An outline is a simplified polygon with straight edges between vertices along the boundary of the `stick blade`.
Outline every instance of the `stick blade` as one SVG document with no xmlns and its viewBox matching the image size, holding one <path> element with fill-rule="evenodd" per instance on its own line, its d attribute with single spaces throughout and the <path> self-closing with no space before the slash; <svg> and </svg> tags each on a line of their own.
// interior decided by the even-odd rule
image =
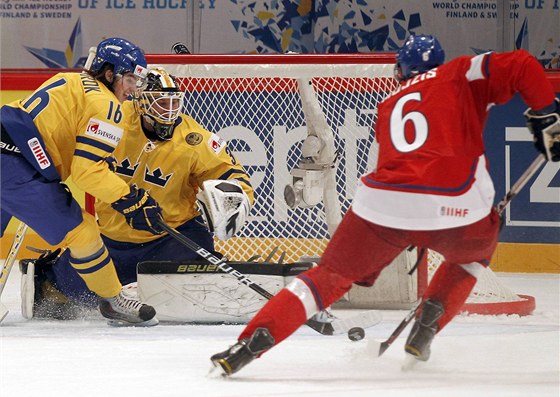
<svg viewBox="0 0 560 397">
<path fill-rule="evenodd" d="M 326 322 L 318 321 L 311 317 L 305 324 L 323 335 L 339 335 L 346 334 L 351 328 L 358 327 L 365 329 L 372 327 L 378 324 L 382 321 L 382 317 L 380 311 L 370 310 L 345 318 L 334 317 L 331 321 Z"/>
<path fill-rule="evenodd" d="M 333 329 L 333 335 L 346 334 L 351 328 L 358 327 L 365 329 L 372 327 L 378 324 L 382 321 L 382 317 L 380 312 L 376 310 L 369 310 L 350 317 L 344 318 L 338 318 L 332 323 Z"/>
<path fill-rule="evenodd" d="M 368 339 L 367 349 L 368 353 L 368 355 L 375 358 L 379 357 L 384 353 L 381 351 L 382 347 L 382 342 L 380 342 L 374 339 Z"/>
<path fill-rule="evenodd" d="M 305 324 L 314 330 L 323 335 L 330 335 L 328 336 L 334 335 L 334 330 L 332 324 L 328 322 L 321 322 L 316 320 L 312 318 L 309 318 Z"/>
</svg>

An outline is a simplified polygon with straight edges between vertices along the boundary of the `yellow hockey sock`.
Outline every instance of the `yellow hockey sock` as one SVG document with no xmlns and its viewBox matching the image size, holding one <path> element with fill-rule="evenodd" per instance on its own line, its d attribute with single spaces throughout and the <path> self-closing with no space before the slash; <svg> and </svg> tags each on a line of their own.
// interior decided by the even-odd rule
<svg viewBox="0 0 560 397">
<path fill-rule="evenodd" d="M 115 297 L 121 291 L 122 287 L 119 280 L 113 263 L 104 244 L 101 249 L 94 254 L 84 258 L 75 258 L 70 255 L 70 263 L 84 281 L 90 290 L 103 298 Z"/>
</svg>

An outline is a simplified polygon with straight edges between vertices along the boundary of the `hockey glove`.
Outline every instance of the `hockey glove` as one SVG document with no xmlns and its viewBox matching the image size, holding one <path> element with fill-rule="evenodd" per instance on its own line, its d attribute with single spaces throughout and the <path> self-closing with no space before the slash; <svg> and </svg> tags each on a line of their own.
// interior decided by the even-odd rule
<svg viewBox="0 0 560 397">
<path fill-rule="evenodd" d="M 544 154 L 549 161 L 560 162 L 560 100 L 556 98 L 552 105 L 545 109 L 537 112 L 530 109 L 525 110 L 524 116 L 527 120 L 527 126 L 533 135 L 534 144 L 538 151 Z M 551 108 L 556 109 L 548 111 Z"/>
<path fill-rule="evenodd" d="M 203 189 L 197 195 L 198 205 L 210 231 L 220 240 L 226 240 L 236 234 L 243 226 L 249 214 L 251 205 L 248 197 L 238 182 L 234 180 L 211 180 L 203 182 Z"/>
<path fill-rule="evenodd" d="M 134 229 L 147 231 L 155 235 L 164 233 L 159 226 L 158 222 L 163 220 L 161 209 L 156 201 L 143 189 L 139 189 L 133 185 L 129 194 L 111 204 L 114 209 L 124 215 L 128 224 Z"/>
</svg>

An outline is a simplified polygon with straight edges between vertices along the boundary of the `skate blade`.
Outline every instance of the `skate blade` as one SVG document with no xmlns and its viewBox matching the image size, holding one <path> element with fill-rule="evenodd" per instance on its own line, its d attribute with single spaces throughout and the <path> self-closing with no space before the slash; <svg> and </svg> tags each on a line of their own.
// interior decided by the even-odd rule
<svg viewBox="0 0 560 397">
<path fill-rule="evenodd" d="M 155 326 L 159 324 L 159 321 L 155 317 L 151 319 L 143 322 L 133 323 L 122 320 L 116 319 L 108 319 L 107 322 L 108 325 L 114 327 L 150 327 Z"/>
<path fill-rule="evenodd" d="M 408 353 L 405 353 L 405 358 L 401 367 L 401 370 L 405 372 L 413 370 L 418 368 L 422 368 L 425 364 L 427 362 L 419 360 L 414 356 Z"/>
<path fill-rule="evenodd" d="M 216 379 L 219 378 L 226 378 L 229 376 L 228 375 L 220 364 L 212 362 L 212 366 L 209 370 L 207 377 Z"/>
</svg>

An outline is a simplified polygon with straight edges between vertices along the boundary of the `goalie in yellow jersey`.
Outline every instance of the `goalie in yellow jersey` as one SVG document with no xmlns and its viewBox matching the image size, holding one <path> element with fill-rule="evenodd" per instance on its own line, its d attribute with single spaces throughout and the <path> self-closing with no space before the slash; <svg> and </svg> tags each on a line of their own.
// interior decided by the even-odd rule
<svg viewBox="0 0 560 397">
<path fill-rule="evenodd" d="M 148 326 L 157 324 L 154 308 L 128 296 L 118 279 L 113 262 L 102 240 L 94 217 L 83 210 L 61 182 L 71 177 L 77 186 L 123 214 L 128 219 L 127 226 L 145 230 L 146 235 L 161 232 L 154 226 L 161 217 L 161 211 L 156 202 L 145 191 L 132 189 L 110 170 L 108 160 L 123 137 L 125 124 L 123 106 L 128 96 L 136 94 L 145 82 L 147 65 L 143 52 L 139 47 L 121 38 L 110 38 L 100 42 L 81 73 L 59 73 L 48 80 L 27 98 L 1 107 L 2 140 L 1 167 L 1 196 L 2 234 L 11 217 L 16 217 L 33 229 L 51 245 L 61 245 L 68 250 L 69 266 L 99 302 L 99 309 L 110 325 L 135 325 Z M 33 270 L 35 264 L 32 260 L 22 270 L 31 282 L 23 284 L 28 296 L 34 293 Z M 33 309 L 23 303 L 24 315 Z"/>
<path fill-rule="evenodd" d="M 149 70 L 145 89 L 133 96 L 133 101 L 123 104 L 123 111 L 129 128 L 113 154 L 115 172 L 127 184 L 149 192 L 161 207 L 164 221 L 211 253 L 214 249 L 212 233 L 221 240 L 231 237 L 242 228 L 248 216 L 253 200 L 253 191 L 248 175 L 222 138 L 206 130 L 192 118 L 181 113 L 184 97 L 175 79 L 162 68 Z M 201 259 L 196 253 L 183 246 L 167 234 L 155 235 L 147 231 L 130 229 L 125 217 L 111 205 L 98 200 L 95 206 L 103 239 L 115 264 L 118 275 L 123 284 L 136 282 L 136 264 L 143 261 L 189 261 Z M 71 302 L 86 306 L 94 298 L 72 268 L 68 266 L 68 254 L 64 253 L 54 264 L 45 264 L 41 271 Z M 197 209 L 197 200 L 202 210 L 201 215 Z"/>
</svg>

